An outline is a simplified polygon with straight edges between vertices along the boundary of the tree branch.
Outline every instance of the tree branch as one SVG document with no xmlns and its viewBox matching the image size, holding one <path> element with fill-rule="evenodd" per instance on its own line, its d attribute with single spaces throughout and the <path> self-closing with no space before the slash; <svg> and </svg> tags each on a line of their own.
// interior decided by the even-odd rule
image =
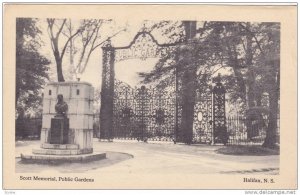
<svg viewBox="0 0 300 195">
<path fill-rule="evenodd" d="M 93 29 L 91 34 L 89 34 L 89 30 L 86 35 L 86 39 L 84 39 L 83 33 L 82 35 L 82 39 L 83 49 L 80 56 L 78 64 L 75 68 L 79 70 L 79 73 L 81 73 L 80 68 L 84 57 L 86 52 L 86 49 L 87 47 L 94 35 L 96 33 L 95 37 L 94 38 L 93 43 L 94 43 L 97 38 L 97 33 L 100 27 L 98 27 L 98 25 Z M 86 66 L 87 62 L 89 59 L 90 54 L 93 46 L 93 45 L 92 43 L 91 50 L 90 48 L 89 54 L 85 63 L 84 67 Z"/>
<path fill-rule="evenodd" d="M 106 39 L 100 43 L 96 45 L 96 46 L 92 48 L 92 51 L 96 49 L 96 48 L 100 46 L 104 43 L 109 39 L 113 38 L 114 37 L 123 31 L 126 31 L 126 28 L 123 29 L 117 32 L 113 35 L 109 37 L 106 38 L 108 39 Z"/>
<path fill-rule="evenodd" d="M 47 19 L 48 25 L 47 31 L 50 38 L 51 46 L 51 47 L 54 53 L 54 50 L 55 52 L 54 41 L 55 41 L 53 35 L 54 37 L 53 33 L 53 29 L 54 19 Z"/>
<path fill-rule="evenodd" d="M 66 21 L 66 19 L 64 19 L 62 24 L 57 33 L 56 34 L 56 38 L 58 38 L 60 34 L 61 33 Z"/>
<path fill-rule="evenodd" d="M 95 34 L 96 33 L 94 38 L 92 42 L 91 49 L 90 49 L 86 59 L 83 67 L 81 71 L 79 72 L 82 73 L 84 72 L 90 57 L 90 56 L 94 50 L 93 48 L 95 43 L 99 36 L 98 36 L 100 28 L 100 27 L 102 23 L 101 24 L 97 26 L 96 30 Z"/>
<path fill-rule="evenodd" d="M 66 50 L 67 46 L 71 39 L 77 35 L 77 34 L 81 32 L 81 29 L 78 29 L 76 33 L 75 33 L 70 37 L 69 38 L 65 44 L 62 51 L 60 58 L 61 56 L 61 60 L 62 59 Z"/>
<path fill-rule="evenodd" d="M 254 38 L 257 45 L 262 54 L 265 55 L 263 50 L 262 49 L 258 40 L 254 33 L 249 29 L 245 26 L 240 23 L 239 25 L 244 29 Z"/>
<path fill-rule="evenodd" d="M 56 19 L 47 19 L 49 31 L 50 31 L 50 39 L 53 39 L 54 37 L 53 32 L 53 28 L 54 20 Z"/>
</svg>

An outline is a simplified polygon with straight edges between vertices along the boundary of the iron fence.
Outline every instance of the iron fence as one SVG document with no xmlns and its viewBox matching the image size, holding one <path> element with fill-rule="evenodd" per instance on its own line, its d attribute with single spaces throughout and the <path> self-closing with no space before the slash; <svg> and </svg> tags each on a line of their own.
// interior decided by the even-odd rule
<svg viewBox="0 0 300 195">
<path fill-rule="evenodd" d="M 254 120 L 249 119 L 243 116 L 236 116 L 234 117 L 227 117 L 226 123 L 228 136 L 228 145 L 261 145 L 264 141 L 266 137 L 267 128 L 268 126 L 268 120 L 266 117 L 262 117 L 258 119 Z M 279 125 L 280 120 L 278 117 L 277 122 L 276 137 L 278 145 L 280 142 L 279 136 L 280 130 L 279 132 L 280 123 Z"/>
<path fill-rule="evenodd" d="M 17 140 L 24 139 L 39 139 L 42 127 L 42 117 L 36 117 L 32 118 L 26 117 L 27 118 L 17 119 L 15 121 L 15 137 Z M 95 114 L 94 113 L 93 132 L 93 136 L 95 137 L 99 137 L 100 130 L 99 113 Z"/>
<path fill-rule="evenodd" d="M 238 116 L 232 117 L 230 116 L 226 118 L 226 124 L 228 136 L 228 145 L 261 145 L 264 141 L 266 134 L 268 123 L 268 118 L 263 118 L 259 120 L 250 120 L 243 116 Z M 42 120 L 41 116 L 36 118 L 25 118 L 16 120 L 16 139 L 39 139 L 42 126 Z M 100 126 L 99 113 L 94 113 L 94 123 L 93 128 L 94 136 L 99 138 L 100 130 Z M 278 117 L 277 122 L 277 128 L 276 133 L 277 143 L 280 144 L 280 120 Z M 158 140 L 163 140 L 162 138 Z"/>
</svg>

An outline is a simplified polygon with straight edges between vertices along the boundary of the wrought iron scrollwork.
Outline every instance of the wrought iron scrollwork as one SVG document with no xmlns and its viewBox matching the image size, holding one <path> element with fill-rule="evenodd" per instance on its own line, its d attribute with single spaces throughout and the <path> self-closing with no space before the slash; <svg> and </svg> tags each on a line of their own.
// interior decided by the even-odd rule
<svg viewBox="0 0 300 195">
<path fill-rule="evenodd" d="M 194 109 L 194 122 L 193 127 L 194 129 L 193 142 L 200 143 L 211 143 L 212 141 L 212 127 L 213 129 L 212 120 L 212 95 L 211 90 L 208 88 L 201 91 L 197 90 L 196 93 L 196 101 Z M 201 120 L 199 120 L 199 113 L 201 113 Z"/>
<path fill-rule="evenodd" d="M 114 68 L 115 54 L 115 50 L 112 46 L 109 41 L 102 47 L 103 52 L 102 77 L 101 99 L 100 120 L 101 125 L 100 128 L 100 138 L 105 139 L 111 139 L 113 138 L 112 131 L 112 126 L 113 120 L 112 122 L 113 110 L 113 104 L 114 82 Z"/>
<path fill-rule="evenodd" d="M 220 142 L 224 144 L 226 144 L 228 140 L 228 138 L 226 126 L 226 122 L 225 103 L 225 89 L 220 80 L 220 75 L 218 76 L 217 82 L 213 90 L 213 119 L 214 117 L 213 124 L 214 131 L 213 134 L 214 142 L 216 143 Z"/>
<path fill-rule="evenodd" d="M 165 120 L 165 116 L 164 111 L 163 109 L 158 109 L 157 111 L 156 109 L 155 121 L 157 124 L 162 125 L 163 124 Z"/>
<path fill-rule="evenodd" d="M 125 47 L 112 47 L 109 40 L 103 48 L 103 64 L 100 119 L 101 123 L 100 137 L 105 139 L 118 138 L 145 140 L 161 140 L 180 141 L 183 132 L 179 131 L 182 122 L 181 117 L 182 105 L 179 93 L 181 84 L 176 75 L 176 86 L 164 90 L 149 88 L 143 86 L 139 88 L 132 88 L 125 84 L 114 79 L 114 63 L 118 61 L 134 58 L 145 60 L 146 58 L 161 57 L 179 43 L 167 44 L 159 44 L 149 32 L 142 31 L 138 33 L 130 44 Z M 209 89 L 195 92 L 197 95 L 196 100 L 193 125 L 194 129 L 193 136 L 195 142 L 208 143 L 221 142 L 226 143 L 227 139 L 225 109 L 225 89 L 219 80 L 213 90 Z"/>
<path fill-rule="evenodd" d="M 120 125 L 126 129 L 122 132 L 125 132 L 133 137 L 137 137 L 139 133 L 137 125 L 146 129 L 145 133 L 146 132 L 152 132 L 152 127 L 154 125 L 147 126 L 148 122 L 144 122 L 149 120 L 143 115 L 146 114 L 153 116 L 155 114 L 144 113 L 146 107 L 143 107 L 142 117 L 138 110 L 141 105 L 147 106 L 152 104 L 153 99 L 146 97 L 141 99 L 142 103 L 140 105 L 135 97 L 131 97 L 137 92 L 130 89 L 119 90 L 120 94 L 114 91 L 114 76 L 114 64 L 115 62 L 133 58 L 138 58 L 144 60 L 147 58 L 159 57 L 166 54 L 168 50 L 173 48 L 179 43 L 159 44 L 154 38 L 151 33 L 145 31 L 145 29 L 141 32 L 137 33 L 132 42 L 128 46 L 122 47 L 113 47 L 108 39 L 102 48 L 103 52 L 102 77 L 101 100 L 100 119 L 101 123 L 100 130 L 100 138 L 106 139 L 110 139 L 117 135 L 121 135 L 117 131 L 111 132 L 115 129 L 121 129 Z M 133 109 L 133 115 L 130 115 L 130 121 L 126 124 L 124 123 L 120 124 L 119 120 L 122 114 L 115 114 L 119 113 L 119 109 L 123 109 L 127 106 Z M 127 95 L 127 99 L 122 98 Z M 141 119 L 142 119 L 142 122 L 137 122 Z M 119 94 L 118 98 L 114 97 Z M 146 130 L 150 127 L 151 130 Z M 135 124 L 131 121 L 135 121 Z"/>
<path fill-rule="evenodd" d="M 116 62 L 125 60 L 130 59 L 139 59 L 144 60 L 148 58 L 153 58 L 160 57 L 166 54 L 168 50 L 172 49 L 175 45 L 176 44 L 159 44 L 156 39 L 155 40 L 151 33 L 143 31 L 144 32 L 139 32 L 134 38 L 133 40 L 128 46 L 124 47 L 116 47 Z"/>
<path fill-rule="evenodd" d="M 114 114 L 113 118 L 114 124 L 113 129 L 115 138 L 146 140 L 159 140 L 172 141 L 174 136 L 175 108 L 174 92 L 168 92 L 151 88 L 146 88 L 144 85 L 140 88 L 133 88 L 122 86 L 116 86 L 114 101 Z"/>
</svg>

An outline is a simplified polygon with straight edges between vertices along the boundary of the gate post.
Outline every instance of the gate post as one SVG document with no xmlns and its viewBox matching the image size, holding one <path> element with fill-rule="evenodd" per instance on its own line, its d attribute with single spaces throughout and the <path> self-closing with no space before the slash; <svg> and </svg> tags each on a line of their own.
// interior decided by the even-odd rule
<svg viewBox="0 0 300 195">
<path fill-rule="evenodd" d="M 224 87 L 221 82 L 221 78 L 219 73 L 216 81 L 217 81 L 215 86 L 213 89 L 213 133 L 212 144 L 216 143 L 220 143 L 226 144 L 228 140 L 227 130 L 226 125 L 226 121 L 225 102 L 225 94 L 226 92 Z"/>
<path fill-rule="evenodd" d="M 114 76 L 115 78 L 114 71 L 115 53 L 115 49 L 111 44 L 109 39 L 106 44 L 102 47 L 103 54 L 102 59 L 103 62 L 102 67 L 102 77 L 101 98 L 100 119 L 100 139 L 107 139 L 109 140 L 113 138 L 112 132 L 113 128 L 113 107 L 114 85 Z"/>
</svg>

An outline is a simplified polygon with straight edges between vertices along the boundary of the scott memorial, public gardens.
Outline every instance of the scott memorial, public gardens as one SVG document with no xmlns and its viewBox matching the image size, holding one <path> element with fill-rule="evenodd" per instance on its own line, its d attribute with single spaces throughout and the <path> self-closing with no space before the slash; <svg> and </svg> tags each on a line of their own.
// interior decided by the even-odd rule
<svg viewBox="0 0 300 195">
<path fill-rule="evenodd" d="M 115 171 L 125 174 L 143 172 L 172 173 L 178 171 L 185 173 L 252 174 L 278 174 L 279 170 L 280 82 L 280 23 L 224 22 L 200 21 L 144 21 L 125 24 L 103 19 L 55 19 L 17 18 L 16 47 L 16 172 L 24 173 L 31 172 L 36 173 L 46 170 L 55 170 L 61 172 L 108 172 Z"/>
</svg>

